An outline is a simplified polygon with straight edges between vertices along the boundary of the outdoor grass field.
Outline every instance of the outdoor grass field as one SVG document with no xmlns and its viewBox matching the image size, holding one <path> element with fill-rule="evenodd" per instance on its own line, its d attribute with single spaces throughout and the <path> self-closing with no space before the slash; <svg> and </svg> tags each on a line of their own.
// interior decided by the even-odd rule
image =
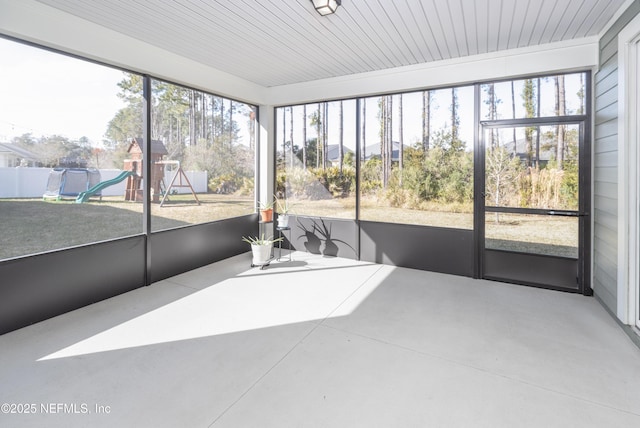
<svg viewBox="0 0 640 428">
<path fill-rule="evenodd" d="M 46 202 L 41 199 L 0 199 L 0 231 L 2 235 L 2 243 L 0 247 L 0 259 L 4 259 L 139 234 L 143 231 L 142 203 L 122 201 L 122 197 L 105 197 L 101 200 L 95 199 L 83 204 L 76 204 L 74 200 L 66 200 Z M 152 204 L 151 210 L 153 231 L 185 226 L 253 213 L 253 198 L 208 194 L 198 195 L 201 205 L 196 204 L 193 195 L 188 195 L 174 195 L 161 207 L 157 204 Z"/>
<path fill-rule="evenodd" d="M 105 197 L 82 204 L 76 204 L 74 200 L 46 202 L 41 199 L 0 199 L 0 230 L 2 238 L 0 249 L 0 260 L 128 236 L 142 234 L 143 216 L 141 203 L 123 201 L 121 197 Z M 489 248 L 522 250 L 524 244 L 535 247 L 534 252 L 571 257 L 577 257 L 577 224 L 574 219 L 555 217 L 502 215 L 498 224 L 488 213 L 486 227 Z M 170 195 L 169 200 L 161 207 L 157 204 L 151 204 L 152 232 L 254 213 L 254 204 L 252 196 L 244 196 L 209 194 L 197 194 L 201 204 L 197 204 L 191 194 Z M 458 228 L 471 230 L 473 226 L 473 214 L 469 212 L 451 212 L 442 207 L 429 210 L 418 210 L 389 207 L 372 198 L 362 198 L 361 203 L 361 220 Z M 355 217 L 355 198 L 339 199 L 290 201 L 293 206 L 292 214 L 317 217 L 351 219 Z"/>
</svg>

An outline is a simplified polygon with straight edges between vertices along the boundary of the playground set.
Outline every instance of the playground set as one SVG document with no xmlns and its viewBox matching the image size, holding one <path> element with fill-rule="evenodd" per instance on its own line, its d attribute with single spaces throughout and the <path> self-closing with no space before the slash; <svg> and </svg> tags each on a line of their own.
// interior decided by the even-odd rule
<svg viewBox="0 0 640 428">
<path fill-rule="evenodd" d="M 47 185 L 47 189 L 43 196 L 43 200 L 52 199 L 58 200 L 68 197 L 74 197 L 76 203 L 85 203 L 92 197 L 102 197 L 102 190 L 108 187 L 126 180 L 124 199 L 128 201 L 143 202 L 143 185 L 144 169 L 143 165 L 144 147 L 142 138 L 136 138 L 131 141 L 128 150 L 131 158 L 124 160 L 124 170 L 117 176 L 109 180 L 101 181 L 100 172 L 94 168 L 54 168 L 50 173 Z M 168 153 L 162 141 L 151 140 L 151 201 L 156 203 L 160 202 L 160 207 L 168 200 L 168 196 L 173 189 L 181 187 L 189 188 L 199 206 L 200 202 L 187 176 L 178 161 L 163 159 Z M 168 187 L 164 181 L 166 166 L 173 167 L 174 172 Z"/>
</svg>

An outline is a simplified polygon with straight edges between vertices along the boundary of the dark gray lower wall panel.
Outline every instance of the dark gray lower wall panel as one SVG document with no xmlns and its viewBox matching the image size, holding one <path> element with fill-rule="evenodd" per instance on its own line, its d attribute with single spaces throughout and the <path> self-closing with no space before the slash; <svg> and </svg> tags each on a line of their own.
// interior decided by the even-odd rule
<svg viewBox="0 0 640 428">
<path fill-rule="evenodd" d="M 309 252 L 315 254 L 322 254 L 326 256 L 334 256 L 352 259 L 357 259 L 357 225 L 355 220 L 330 219 L 314 217 L 290 216 L 289 223 L 291 230 L 284 233 L 286 239 L 291 239 L 292 249 Z M 287 248 L 288 242 L 282 242 L 283 248 Z"/>
<path fill-rule="evenodd" d="M 577 260 L 538 255 L 514 253 L 499 251 L 485 250 L 485 255 L 484 277 L 491 279 L 504 280 L 510 282 L 568 291 L 578 291 L 577 277 L 578 273 L 578 264 Z"/>
<path fill-rule="evenodd" d="M 473 232 L 469 230 L 371 222 L 361 222 L 360 260 L 457 275 L 473 277 L 474 263 Z"/>
<path fill-rule="evenodd" d="M 144 285 L 145 266 L 144 235 L 77 248 L 0 262 L 0 334 L 14 330 L 114 296 L 134 289 Z"/>
<path fill-rule="evenodd" d="M 150 280 L 154 282 L 251 250 L 249 245 L 241 240 L 243 236 L 258 235 L 258 216 L 255 214 L 247 216 L 221 220 L 216 222 L 152 233 L 150 240 Z"/>
</svg>

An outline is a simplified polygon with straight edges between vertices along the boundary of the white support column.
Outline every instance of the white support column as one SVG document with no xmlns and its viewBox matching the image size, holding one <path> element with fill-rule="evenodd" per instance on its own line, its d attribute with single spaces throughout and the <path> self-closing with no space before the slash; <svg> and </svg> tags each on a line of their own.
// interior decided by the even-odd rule
<svg viewBox="0 0 640 428">
<path fill-rule="evenodd" d="M 275 143 L 275 128 L 274 107 L 271 105 L 261 105 L 258 112 L 259 138 L 258 156 L 256 169 L 258 181 L 256 199 L 256 205 L 261 201 L 271 201 L 275 192 L 274 188 L 275 166 L 274 151 Z"/>
</svg>

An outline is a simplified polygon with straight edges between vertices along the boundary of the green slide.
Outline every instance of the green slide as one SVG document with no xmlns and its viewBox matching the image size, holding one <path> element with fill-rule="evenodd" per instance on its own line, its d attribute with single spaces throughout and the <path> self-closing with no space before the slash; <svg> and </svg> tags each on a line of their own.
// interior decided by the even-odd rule
<svg viewBox="0 0 640 428">
<path fill-rule="evenodd" d="M 122 181 L 128 177 L 135 174 L 130 171 L 122 171 L 118 176 L 112 179 L 100 182 L 86 191 L 80 193 L 77 197 L 75 203 L 83 203 L 88 201 L 91 196 L 105 188 L 118 183 Z"/>
</svg>

